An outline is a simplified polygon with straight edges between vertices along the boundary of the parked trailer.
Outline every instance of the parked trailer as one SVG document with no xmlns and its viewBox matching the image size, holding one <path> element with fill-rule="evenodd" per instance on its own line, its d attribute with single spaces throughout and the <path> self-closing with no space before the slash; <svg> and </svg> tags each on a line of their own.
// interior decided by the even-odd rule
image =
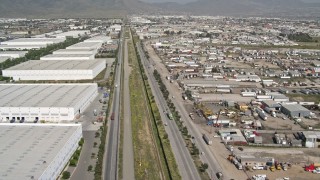
<svg viewBox="0 0 320 180">
<path fill-rule="evenodd" d="M 244 97 L 255 97 L 256 95 L 256 93 L 252 92 L 243 92 L 240 94 Z"/>
<path fill-rule="evenodd" d="M 213 144 L 212 143 L 212 141 L 204 134 L 203 133 L 203 138 L 205 142 L 209 145 Z"/>
<path fill-rule="evenodd" d="M 229 89 L 217 89 L 216 92 L 230 93 L 231 93 L 231 90 Z"/>
<path fill-rule="evenodd" d="M 257 94 L 256 99 L 270 99 L 273 97 L 270 95 L 258 95 Z"/>
</svg>

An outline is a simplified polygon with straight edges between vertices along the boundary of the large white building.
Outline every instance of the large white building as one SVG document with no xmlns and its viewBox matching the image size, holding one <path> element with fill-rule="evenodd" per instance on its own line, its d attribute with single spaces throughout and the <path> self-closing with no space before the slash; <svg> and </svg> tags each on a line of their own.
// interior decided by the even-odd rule
<svg viewBox="0 0 320 180">
<path fill-rule="evenodd" d="M 0 44 L 0 49 L 3 50 L 28 50 L 37 49 L 44 48 L 48 45 L 6 45 Z"/>
<path fill-rule="evenodd" d="M 0 57 L 1 57 L 5 56 L 3 57 L 17 58 L 24 57 L 27 52 L 28 51 L 0 51 Z"/>
<path fill-rule="evenodd" d="M 100 72 L 106 68 L 106 60 L 100 59 L 98 60 L 85 61 L 79 60 L 66 60 L 62 61 L 58 60 L 31 60 L 17 65 L 9 68 L 2 71 L 2 75 L 5 77 L 12 77 L 14 81 L 25 80 L 87 80 L 91 80 L 95 78 Z"/>
<path fill-rule="evenodd" d="M 77 38 L 81 36 L 89 35 L 90 33 L 90 31 L 88 30 L 78 30 L 74 31 L 71 31 L 58 33 L 53 35 L 54 36 L 57 38 L 66 38 L 68 37 Z"/>
<path fill-rule="evenodd" d="M 102 45 L 102 43 L 100 42 L 82 42 L 75 44 L 68 47 L 65 49 L 73 49 L 84 50 L 99 49 Z"/>
<path fill-rule="evenodd" d="M 110 36 L 100 35 L 96 36 L 95 36 L 84 41 L 85 42 L 95 42 L 106 43 L 109 42 L 107 41 L 112 42 L 112 40 Z"/>
<path fill-rule="evenodd" d="M 38 45 L 47 45 L 54 44 L 62 42 L 66 41 L 65 40 L 65 38 L 17 38 L 19 39 L 15 39 L 7 41 L 1 42 L 1 45 L 18 46 L 33 45 L 37 46 Z"/>
<path fill-rule="evenodd" d="M 0 84 L 0 122 L 33 122 L 41 120 L 54 122 L 67 121 L 72 121 L 87 108 L 97 95 L 98 93 L 98 85 L 93 83 L 91 84 Z"/>
<path fill-rule="evenodd" d="M 85 50 L 81 49 L 59 49 L 61 50 L 53 51 L 52 55 L 53 54 L 89 54 L 94 55 L 96 54 L 98 50 L 96 49 L 83 49 Z"/>
<path fill-rule="evenodd" d="M 40 56 L 40 60 L 93 60 L 95 58 L 95 54 L 51 54 L 41 57 Z"/>
<path fill-rule="evenodd" d="M 80 124 L 26 124 L 28 123 L 20 124 L 14 124 L 2 123 L 0 126 L 0 140 L 1 144 L 0 151 L 0 179 L 7 180 L 37 179 L 44 180 L 56 180 L 67 164 L 69 160 L 78 147 L 78 143 L 82 137 L 82 128 Z"/>
</svg>

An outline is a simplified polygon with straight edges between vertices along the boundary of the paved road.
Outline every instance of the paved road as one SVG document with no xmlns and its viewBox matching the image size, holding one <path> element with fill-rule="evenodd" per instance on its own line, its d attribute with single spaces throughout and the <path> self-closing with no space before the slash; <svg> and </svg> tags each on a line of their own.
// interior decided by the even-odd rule
<svg viewBox="0 0 320 180">
<path fill-rule="evenodd" d="M 119 47 L 118 60 L 118 64 L 116 65 L 115 82 L 114 94 L 111 112 L 110 115 L 114 114 L 114 120 L 109 121 L 108 131 L 107 136 L 107 141 L 105 149 L 106 149 L 105 156 L 104 170 L 103 177 L 106 180 L 114 180 L 118 179 L 118 157 L 119 135 L 119 126 L 120 116 L 119 112 L 121 112 L 120 109 L 120 101 L 121 77 L 121 73 L 123 57 L 122 56 L 123 48 L 122 44 L 123 44 L 122 38 L 123 40 L 123 33 L 121 33 L 120 38 L 121 39 Z"/>
<path fill-rule="evenodd" d="M 188 113 L 185 108 L 182 101 L 177 100 L 178 98 L 179 97 L 181 97 L 181 93 L 176 90 L 168 81 L 164 80 L 163 81 L 167 88 L 170 94 L 170 96 L 175 96 L 177 98 L 171 99 L 174 104 L 176 108 L 180 113 L 182 119 L 183 119 L 188 130 L 191 135 L 194 136 L 194 141 L 198 148 L 199 148 L 200 152 L 203 152 L 203 155 L 199 155 L 203 163 L 208 163 L 209 167 L 207 171 L 212 178 L 216 178 L 215 174 L 218 172 L 223 172 L 224 176 L 224 179 L 232 179 L 228 176 L 227 172 L 224 172 L 219 163 L 217 160 L 215 153 L 212 153 L 209 146 L 203 141 L 202 134 L 198 128 L 190 120 Z M 165 64 L 162 64 L 160 59 L 155 59 L 151 58 L 152 62 L 150 63 L 155 64 L 155 65 L 160 74 L 168 74 L 168 72 L 164 65 Z M 152 68 L 154 67 L 149 67 Z"/>
<path fill-rule="evenodd" d="M 139 54 L 146 70 L 149 82 L 157 103 L 160 112 L 161 118 L 164 124 L 167 124 L 166 129 L 174 155 L 178 165 L 178 168 L 182 177 L 182 179 L 186 180 L 190 179 L 191 180 L 196 180 L 201 179 L 197 170 L 193 162 L 193 160 L 186 146 L 178 128 L 174 121 L 169 120 L 165 112 L 168 112 L 169 109 L 156 81 L 153 75 L 154 69 L 150 66 L 152 66 L 147 59 L 140 45 L 137 44 Z"/>
<path fill-rule="evenodd" d="M 123 179 L 126 180 L 133 180 L 134 178 L 134 161 L 133 148 L 132 135 L 131 116 L 130 103 L 129 82 L 129 77 L 131 69 L 130 68 L 128 62 L 128 51 L 127 40 L 125 40 L 124 49 L 124 79 L 123 83 L 124 113 L 124 131 L 123 152 L 123 163 L 122 161 L 123 167 Z"/>
</svg>

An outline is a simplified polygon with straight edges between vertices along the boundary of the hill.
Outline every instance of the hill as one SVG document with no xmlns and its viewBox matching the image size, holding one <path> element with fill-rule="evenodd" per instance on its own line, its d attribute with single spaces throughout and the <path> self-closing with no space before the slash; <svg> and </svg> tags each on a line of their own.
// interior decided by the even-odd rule
<svg viewBox="0 0 320 180">
<path fill-rule="evenodd" d="M 157 14 L 161 13 L 176 14 L 215 15 L 230 16 L 264 16 L 309 17 L 320 17 L 320 3 L 313 0 L 201 0 L 184 4 L 172 3 L 150 3 L 137 0 L 1 0 L 0 7 L 0 17 L 28 17 L 36 18 L 79 17 L 115 17 L 124 16 L 132 13 Z"/>
</svg>

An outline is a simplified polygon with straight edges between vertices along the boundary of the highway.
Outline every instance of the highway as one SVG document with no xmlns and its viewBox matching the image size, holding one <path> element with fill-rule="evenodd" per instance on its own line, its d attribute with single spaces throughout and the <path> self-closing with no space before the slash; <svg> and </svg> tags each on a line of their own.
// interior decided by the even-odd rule
<svg viewBox="0 0 320 180">
<path fill-rule="evenodd" d="M 146 57 L 144 52 L 139 44 L 137 44 L 138 53 L 139 53 L 145 69 L 146 70 L 146 74 L 154 96 L 158 106 L 160 112 L 161 118 L 164 124 L 167 124 L 166 129 L 175 158 L 177 163 L 180 174 L 183 180 L 199 180 L 201 179 L 190 154 L 186 146 L 183 138 L 176 124 L 173 120 L 169 120 L 169 119 L 166 113 L 169 109 L 160 89 L 153 75 L 154 69 L 149 61 Z"/>
<path fill-rule="evenodd" d="M 104 164 L 103 179 L 108 180 L 114 180 L 118 179 L 118 149 L 120 136 L 119 132 L 120 132 L 119 128 L 120 120 L 120 104 L 121 98 L 120 100 L 121 80 L 121 72 L 123 61 L 123 46 L 124 40 L 123 35 L 123 31 L 121 31 L 119 46 L 118 57 L 118 61 L 116 65 L 115 73 L 114 90 L 112 106 L 112 110 L 110 111 L 110 115 L 114 113 L 114 120 L 110 120 L 110 117 L 108 117 L 110 121 L 109 120 L 108 131 L 106 139 L 106 140 Z"/>
<path fill-rule="evenodd" d="M 175 89 L 174 88 L 168 81 L 164 80 L 163 82 L 166 86 L 170 94 L 170 98 L 172 96 L 174 96 L 178 98 L 173 98 L 171 99 L 175 106 L 177 110 L 180 114 L 185 123 L 184 124 L 188 129 L 190 135 L 194 136 L 194 137 L 193 141 L 199 149 L 202 154 L 200 157 L 203 163 L 207 163 L 209 166 L 207 170 L 207 171 L 209 175 L 212 179 L 216 179 L 216 175 L 214 175 L 218 172 L 222 172 L 224 176 L 224 179 L 231 179 L 228 175 L 228 173 L 223 171 L 223 170 L 220 165 L 215 156 L 215 153 L 210 150 L 210 146 L 207 145 L 204 141 L 202 137 L 202 134 L 192 121 L 190 121 L 189 114 L 186 110 L 184 106 L 182 101 L 177 100 L 180 96 L 181 98 L 181 93 Z M 149 71 L 154 68 L 153 65 L 154 65 L 161 75 L 166 74 L 168 74 L 167 70 L 160 60 L 156 61 L 154 59 L 150 58 L 152 61 L 147 69 L 151 69 Z M 153 84 L 151 87 L 154 86 Z M 156 93 L 159 94 L 161 93 Z"/>
</svg>

